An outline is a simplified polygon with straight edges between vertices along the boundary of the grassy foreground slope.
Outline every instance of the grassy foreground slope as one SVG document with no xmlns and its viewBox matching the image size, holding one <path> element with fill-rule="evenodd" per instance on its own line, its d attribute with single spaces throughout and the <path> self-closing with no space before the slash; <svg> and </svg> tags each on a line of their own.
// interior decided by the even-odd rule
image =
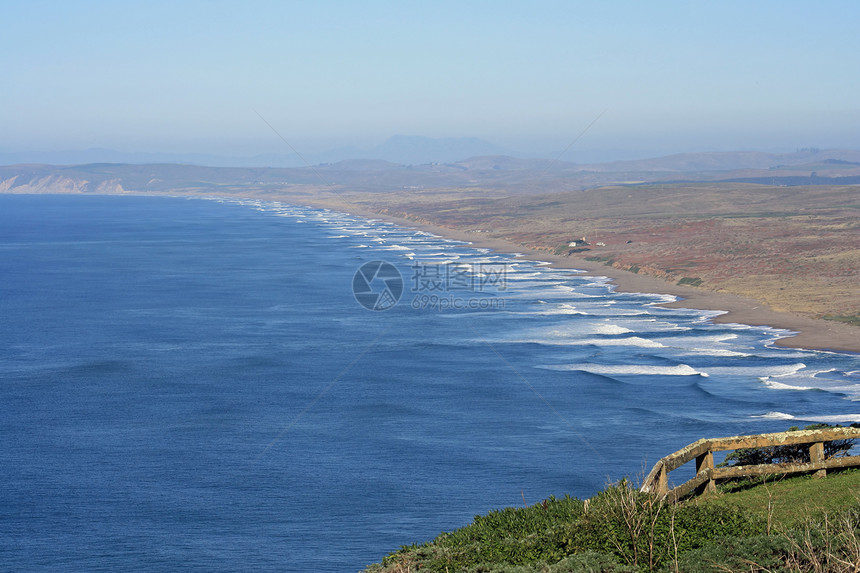
<svg viewBox="0 0 860 573">
<path fill-rule="evenodd" d="M 831 475 L 822 481 L 806 476 L 765 481 L 731 493 L 721 493 L 672 505 L 638 491 L 626 480 L 608 487 L 589 500 L 551 498 L 535 506 L 503 509 L 478 517 L 469 526 L 441 535 L 431 542 L 405 547 L 366 569 L 364 573 L 401 573 L 422 571 L 486 573 L 682 571 L 686 572 L 785 571 L 847 572 L 860 570 L 860 471 L 850 470 Z"/>
</svg>

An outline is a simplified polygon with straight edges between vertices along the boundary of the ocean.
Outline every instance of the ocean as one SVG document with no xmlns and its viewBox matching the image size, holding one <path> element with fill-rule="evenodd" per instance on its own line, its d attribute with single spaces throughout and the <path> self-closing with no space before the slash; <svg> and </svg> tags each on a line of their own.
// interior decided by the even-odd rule
<svg viewBox="0 0 860 573">
<path fill-rule="evenodd" d="M 608 279 L 560 269 L 391 224 L 331 211 L 263 201 L 130 196 L 0 195 L 0 569 L 20 571 L 356 571 L 405 544 L 426 541 L 492 509 L 538 502 L 554 494 L 588 497 L 612 480 L 641 477 L 661 457 L 699 438 L 784 430 L 793 425 L 860 422 L 860 356 L 774 347 L 783 330 L 710 322 L 717 312 L 656 307 L 671 296 L 615 292 Z"/>
</svg>

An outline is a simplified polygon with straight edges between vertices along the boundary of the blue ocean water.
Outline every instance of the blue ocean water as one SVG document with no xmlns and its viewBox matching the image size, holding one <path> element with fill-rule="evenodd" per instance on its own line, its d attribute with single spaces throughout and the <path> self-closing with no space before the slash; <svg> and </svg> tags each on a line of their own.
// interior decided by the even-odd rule
<svg viewBox="0 0 860 573">
<path fill-rule="evenodd" d="M 860 421 L 860 356 L 772 347 L 784 330 L 710 323 L 715 313 L 653 306 L 670 298 L 661 295 L 616 293 L 608 280 L 471 247 L 410 229 L 324 210 L 260 202 L 153 197 L 0 195 L 0 570 L 154 571 L 355 571 L 402 545 L 430 539 L 492 509 L 561 495 L 590 496 L 609 480 L 643 474 L 658 458 L 701 437 L 783 430 L 793 424 Z M 366 310 L 355 297 L 356 271 L 372 261 L 387 261 L 402 274 L 400 299 L 386 311 Z M 367 275 L 374 293 L 392 284 Z"/>
</svg>

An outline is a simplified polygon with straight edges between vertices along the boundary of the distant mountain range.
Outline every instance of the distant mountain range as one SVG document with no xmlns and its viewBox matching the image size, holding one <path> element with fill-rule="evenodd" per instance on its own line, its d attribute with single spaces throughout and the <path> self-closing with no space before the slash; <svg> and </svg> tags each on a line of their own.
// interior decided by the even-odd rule
<svg viewBox="0 0 860 573">
<path fill-rule="evenodd" d="M 75 165 L 99 163 L 145 164 L 163 164 L 168 163 L 202 165 L 216 167 L 305 167 L 305 160 L 312 165 L 328 164 L 355 159 L 380 160 L 403 165 L 415 165 L 431 163 L 449 163 L 476 156 L 491 155 L 507 155 L 516 156 L 520 154 L 477 138 L 432 138 L 420 136 L 395 135 L 376 147 L 365 149 L 349 147 L 318 153 L 302 153 L 301 158 L 287 148 L 283 154 L 267 154 L 248 157 L 237 157 L 208 154 L 134 153 L 99 148 L 77 151 L 0 153 L 0 165 L 28 164 Z"/>
<path fill-rule="evenodd" d="M 381 145 L 371 150 L 371 158 L 376 158 L 402 164 L 445 163 L 456 162 L 470 157 L 492 155 L 516 155 L 516 153 L 490 143 L 478 138 L 446 138 L 436 139 L 424 137 L 396 135 L 390 138 Z"/>
<path fill-rule="evenodd" d="M 601 162 L 600 158 L 610 155 L 631 157 L 632 152 L 614 151 L 571 151 L 556 160 L 555 155 L 539 157 L 506 149 L 478 138 L 432 138 L 420 136 L 395 135 L 379 145 L 369 149 L 350 147 L 323 152 L 298 155 L 288 150 L 281 154 L 268 154 L 249 157 L 234 157 L 205 154 L 135 153 L 96 148 L 80 151 L 0 153 L 0 165 L 36 164 L 69 166 L 95 164 L 125 164 L 129 165 L 170 164 L 215 167 L 274 168 L 306 168 L 309 164 L 321 169 L 335 168 L 347 171 L 393 170 L 407 166 L 426 168 L 437 164 L 450 166 L 454 170 L 471 170 L 520 171 L 537 169 L 542 171 L 577 170 L 598 173 L 645 172 L 704 173 L 737 170 L 785 169 L 811 163 L 829 162 L 829 167 L 849 167 L 860 162 L 860 152 L 853 150 L 828 150 L 808 149 L 784 154 L 747 151 L 686 153 L 647 158 Z M 574 157 L 578 163 L 569 162 Z"/>
<path fill-rule="evenodd" d="M 747 169 L 780 169 L 812 163 L 823 163 L 835 166 L 860 166 L 860 151 L 832 149 L 828 150 L 807 149 L 791 153 L 780 154 L 748 151 L 692 153 L 677 154 L 647 159 L 611 162 L 587 166 L 591 169 L 610 172 L 616 171 L 663 171 L 686 172 L 702 172 Z"/>
<path fill-rule="evenodd" d="M 0 166 L 0 192 L 36 193 L 43 192 L 168 192 L 182 189 L 197 192 L 226 192 L 251 187 L 275 191 L 292 186 L 343 188 L 372 191 L 407 189 L 454 188 L 501 189 L 510 194 L 524 194 L 584 189 L 614 185 L 637 185 L 653 183 L 733 182 L 783 186 L 808 185 L 852 185 L 860 183 L 860 150 L 806 150 L 788 154 L 772 154 L 756 152 L 696 153 L 674 155 L 646 160 L 620 161 L 598 164 L 575 164 L 560 160 L 516 158 L 505 155 L 486 155 L 450 162 L 404 164 L 381 159 L 350 159 L 308 167 L 226 167 L 171 163 L 120 163 L 108 162 L 71 165 L 21 164 Z M 470 140 L 435 140 L 439 155 L 470 149 L 480 144 Z M 416 151 L 404 143 L 403 156 Z M 422 143 L 409 137 L 412 144 Z"/>
</svg>

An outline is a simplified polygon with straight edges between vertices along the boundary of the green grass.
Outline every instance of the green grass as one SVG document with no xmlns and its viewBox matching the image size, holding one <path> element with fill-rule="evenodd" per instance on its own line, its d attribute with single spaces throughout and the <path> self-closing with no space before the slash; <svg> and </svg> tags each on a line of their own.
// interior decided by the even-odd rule
<svg viewBox="0 0 860 573">
<path fill-rule="evenodd" d="M 846 323 L 851 325 L 860 326 L 860 314 L 855 315 L 824 315 L 822 318 L 829 320 Z"/>
<path fill-rule="evenodd" d="M 694 277 L 683 277 L 676 283 L 679 285 L 687 285 L 691 286 L 696 287 L 700 286 L 703 282 L 702 278 Z"/>
<path fill-rule="evenodd" d="M 817 479 L 810 475 L 786 477 L 780 476 L 768 476 L 763 478 L 721 487 L 722 492 L 715 495 L 704 496 L 694 502 L 700 503 L 719 498 L 762 518 L 767 518 L 769 511 L 773 521 L 787 527 L 791 527 L 810 517 L 819 517 L 825 514 L 834 513 L 851 506 L 860 504 L 860 469 L 849 469 L 835 473 L 831 472 L 825 479 Z"/>
<path fill-rule="evenodd" d="M 613 258 L 604 256 L 605 257 L 597 256 L 584 257 L 586 261 L 596 262 L 600 262 L 604 263 L 604 265 L 608 266 L 612 266 L 615 261 Z"/>
</svg>

